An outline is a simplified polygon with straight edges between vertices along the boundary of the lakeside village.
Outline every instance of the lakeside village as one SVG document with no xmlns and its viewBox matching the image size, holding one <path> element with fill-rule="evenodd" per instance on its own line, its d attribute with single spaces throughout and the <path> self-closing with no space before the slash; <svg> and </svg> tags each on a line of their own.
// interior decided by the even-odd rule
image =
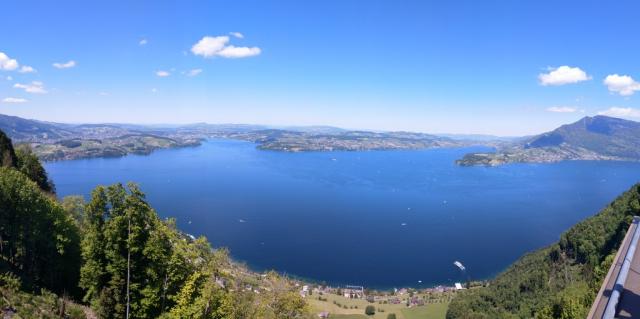
<svg viewBox="0 0 640 319">
<path fill-rule="evenodd" d="M 312 299 L 310 298 L 322 300 L 321 296 L 332 294 L 347 299 L 358 299 L 365 300 L 370 303 L 397 304 L 405 304 L 409 307 L 414 306 L 421 306 L 427 303 L 439 302 L 443 301 L 443 297 L 454 294 L 459 290 L 468 289 L 460 283 L 455 283 L 455 286 L 445 286 L 441 285 L 431 288 L 403 288 L 399 289 L 395 288 L 391 291 L 384 291 L 368 290 L 361 286 L 353 286 L 347 285 L 343 287 L 333 287 L 329 286 L 297 285 L 300 288 L 299 293 L 303 298 Z"/>
<path fill-rule="evenodd" d="M 487 281 L 472 281 L 464 283 L 456 283 L 452 286 L 440 285 L 428 288 L 415 288 L 409 287 L 390 290 L 380 290 L 368 289 L 362 286 L 333 286 L 309 282 L 284 275 L 284 280 L 291 289 L 296 291 L 305 299 L 312 310 L 319 318 L 332 318 L 336 315 L 359 314 L 364 314 L 367 308 L 373 307 L 376 314 L 385 315 L 382 317 L 374 316 L 373 319 L 386 318 L 387 313 L 399 313 L 404 309 L 408 311 L 412 310 L 419 311 L 432 308 L 438 311 L 445 311 L 448 304 L 461 290 L 478 288 L 486 285 Z M 258 293 L 275 289 L 268 277 L 275 272 L 259 273 L 252 272 L 243 265 L 235 264 L 230 270 L 243 282 L 246 290 Z M 225 282 L 219 282 L 220 286 L 224 286 Z"/>
<path fill-rule="evenodd" d="M 366 289 L 362 286 L 347 285 L 340 287 L 334 287 L 297 282 L 293 285 L 299 289 L 299 294 L 308 301 L 312 308 L 316 311 L 319 318 L 328 318 L 333 314 L 344 314 L 357 313 L 363 309 L 371 309 L 364 312 L 370 315 L 376 312 L 381 313 L 388 311 L 396 311 L 404 309 L 437 307 L 436 305 L 448 304 L 459 290 L 471 289 L 486 285 L 488 282 L 474 281 L 469 281 L 464 284 L 457 282 L 452 286 L 439 285 L 431 288 L 404 288 L 382 291 Z M 466 269 L 462 262 L 456 261 L 452 263 L 464 273 Z"/>
</svg>

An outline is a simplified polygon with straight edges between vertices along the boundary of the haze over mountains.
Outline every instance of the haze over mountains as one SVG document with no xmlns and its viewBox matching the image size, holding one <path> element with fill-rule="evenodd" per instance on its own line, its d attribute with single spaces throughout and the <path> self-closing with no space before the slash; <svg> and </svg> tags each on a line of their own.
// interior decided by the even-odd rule
<svg viewBox="0 0 640 319">
<path fill-rule="evenodd" d="M 260 149 L 294 152 L 307 151 L 413 149 L 440 147 L 455 147 L 472 145 L 472 141 L 455 139 L 422 133 L 350 131 L 328 126 L 302 126 L 275 128 L 259 125 L 233 124 L 214 124 L 200 123 L 178 126 L 165 125 L 159 126 L 147 126 L 127 124 L 63 124 L 24 119 L 12 116 L 0 115 L 0 129 L 6 132 L 17 143 L 31 143 L 36 154 L 44 160 L 61 160 L 94 157 L 105 157 L 122 156 L 130 153 L 139 154 L 147 154 L 156 149 L 198 145 L 203 140 L 209 138 L 228 138 L 248 141 L 257 143 Z"/>
<path fill-rule="evenodd" d="M 434 135 L 422 133 L 353 131 L 327 126 L 297 126 L 276 128 L 260 125 L 234 124 L 216 124 L 198 123 L 178 126 L 166 125 L 102 124 L 64 124 L 25 119 L 13 116 L 0 115 L 0 128 L 18 143 L 31 143 L 36 154 L 45 160 L 57 160 L 82 158 L 123 156 L 127 154 L 147 154 L 156 149 L 198 145 L 203 140 L 209 138 L 228 138 L 256 142 L 259 149 L 293 152 L 308 151 L 420 149 L 442 147 L 461 147 L 475 145 L 483 145 L 497 148 L 496 152 L 468 154 L 458 161 L 458 165 L 497 165 L 522 162 L 553 162 L 567 160 L 640 160 L 640 123 L 633 121 L 604 116 L 585 117 L 575 123 L 564 125 L 552 131 L 530 137 L 514 138 L 504 138 L 480 135 Z"/>
</svg>

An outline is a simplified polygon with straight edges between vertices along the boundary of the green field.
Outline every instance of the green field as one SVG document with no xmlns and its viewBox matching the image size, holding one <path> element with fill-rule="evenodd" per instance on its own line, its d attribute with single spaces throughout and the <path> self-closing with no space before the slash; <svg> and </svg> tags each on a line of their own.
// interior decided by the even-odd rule
<svg viewBox="0 0 640 319">
<path fill-rule="evenodd" d="M 330 318 L 347 319 L 386 319 L 388 314 L 392 313 L 396 314 L 397 319 L 444 319 L 447 312 L 448 302 L 434 303 L 428 303 L 424 306 L 414 307 L 409 308 L 404 303 L 398 304 L 390 304 L 370 303 L 362 299 L 351 299 L 333 294 L 325 294 L 321 296 L 328 301 L 319 301 L 317 295 L 307 296 L 307 300 L 313 312 L 316 313 L 326 311 L 330 313 Z M 367 305 L 373 305 L 376 309 L 376 313 L 372 316 L 368 316 L 364 315 L 364 311 Z"/>
<path fill-rule="evenodd" d="M 401 311 L 405 319 L 428 319 L 445 318 L 448 304 L 444 303 L 438 303 L 434 304 L 430 304 L 426 306 L 422 307 L 418 307 L 403 309 Z"/>
</svg>

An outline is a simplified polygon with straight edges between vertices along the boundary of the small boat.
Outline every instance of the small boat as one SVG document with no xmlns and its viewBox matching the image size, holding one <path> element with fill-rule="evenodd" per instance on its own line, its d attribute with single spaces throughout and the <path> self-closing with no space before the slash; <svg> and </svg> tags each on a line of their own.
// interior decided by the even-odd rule
<svg viewBox="0 0 640 319">
<path fill-rule="evenodd" d="M 455 261 L 453 264 L 459 268 L 459 269 L 463 271 L 466 270 L 465 266 L 460 262 L 459 261 Z"/>
</svg>

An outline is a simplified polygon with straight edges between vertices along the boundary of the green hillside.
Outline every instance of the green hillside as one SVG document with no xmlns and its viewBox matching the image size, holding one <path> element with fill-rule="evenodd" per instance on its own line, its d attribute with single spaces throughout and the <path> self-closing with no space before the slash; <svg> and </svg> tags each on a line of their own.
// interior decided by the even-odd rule
<svg viewBox="0 0 640 319">
<path fill-rule="evenodd" d="M 611 264 L 617 250 L 634 216 L 640 214 L 640 183 L 620 196 L 596 215 L 577 224 L 562 235 L 560 241 L 547 247 L 523 256 L 501 274 L 491 281 L 488 287 L 468 291 L 457 296 L 450 305 L 447 315 L 449 319 L 460 318 L 585 318 L 592 303 Z"/>
</svg>

